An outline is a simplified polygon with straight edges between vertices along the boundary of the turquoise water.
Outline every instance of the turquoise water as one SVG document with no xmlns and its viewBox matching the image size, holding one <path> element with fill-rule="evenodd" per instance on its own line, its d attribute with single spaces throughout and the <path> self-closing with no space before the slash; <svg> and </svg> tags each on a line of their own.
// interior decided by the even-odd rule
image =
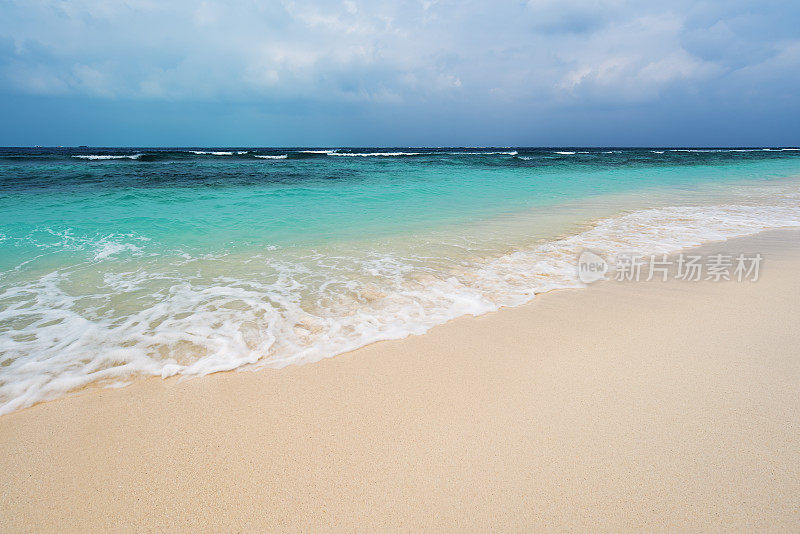
<svg viewBox="0 0 800 534">
<path fill-rule="evenodd" d="M 773 227 L 800 224 L 800 151 L 775 149 L 678 150 L 672 149 L 144 149 L 0 149 L 0 414 L 92 384 L 116 384 L 143 375 L 201 374 L 243 366 L 280 365 L 317 360 L 376 340 L 403 337 L 464 314 L 477 314 L 526 301 L 536 293 L 559 287 L 575 287 L 574 257 L 584 247 L 611 253 L 619 250 L 666 251 Z"/>
</svg>

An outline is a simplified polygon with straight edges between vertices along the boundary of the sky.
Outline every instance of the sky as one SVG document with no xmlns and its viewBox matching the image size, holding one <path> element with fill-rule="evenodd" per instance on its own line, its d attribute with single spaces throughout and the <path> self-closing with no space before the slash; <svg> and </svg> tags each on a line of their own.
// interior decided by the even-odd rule
<svg viewBox="0 0 800 534">
<path fill-rule="evenodd" d="M 358 0 L 322 1 L 0 0 L 0 145 L 199 146 L 798 146 L 800 137 L 800 2 L 760 0 L 631 1 L 627 0 L 429 1 Z"/>
</svg>

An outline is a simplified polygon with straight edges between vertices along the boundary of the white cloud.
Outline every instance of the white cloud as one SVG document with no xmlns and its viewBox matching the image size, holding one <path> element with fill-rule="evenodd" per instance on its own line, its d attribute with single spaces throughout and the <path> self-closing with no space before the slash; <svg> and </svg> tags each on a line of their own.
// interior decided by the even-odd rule
<svg viewBox="0 0 800 534">
<path fill-rule="evenodd" d="M 787 35 L 753 27 L 753 19 L 773 28 L 781 14 L 759 11 L 757 2 L 674 2 L 645 4 L 628 0 L 532 0 L 528 2 L 364 2 L 333 0 L 329 2 L 187 1 L 20 0 L 7 3 L 0 25 L 0 89 L 35 94 L 86 94 L 104 98 L 203 99 L 299 98 L 320 101 L 355 101 L 428 102 L 442 100 L 524 102 L 551 102 L 557 105 L 590 101 L 643 101 L 656 99 L 666 90 L 703 84 L 738 71 L 738 80 L 755 71 L 760 76 L 797 67 L 798 58 Z"/>
<path fill-rule="evenodd" d="M 641 100 L 655 97 L 661 89 L 675 82 L 699 81 L 722 73 L 724 67 L 689 54 L 681 45 L 681 34 L 685 23 L 679 16 L 669 14 L 658 16 L 646 16 L 620 23 L 615 22 L 583 39 L 583 47 L 570 49 L 562 55 L 562 59 L 573 66 L 563 77 L 558 86 L 570 97 L 584 96 L 588 94 L 612 100 Z"/>
</svg>

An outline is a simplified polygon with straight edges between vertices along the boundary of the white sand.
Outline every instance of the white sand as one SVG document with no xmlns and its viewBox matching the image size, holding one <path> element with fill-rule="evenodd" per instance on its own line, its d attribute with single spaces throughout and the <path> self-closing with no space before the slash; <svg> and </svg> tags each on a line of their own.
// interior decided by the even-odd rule
<svg viewBox="0 0 800 534">
<path fill-rule="evenodd" d="M 377 344 L 316 364 L 257 372 L 230 372 L 187 381 L 151 379 L 120 390 L 95 390 L 0 417 L 0 531 L 124 530 L 470 530 L 575 529 L 588 530 L 800 530 L 800 231 L 777 231 L 704 248 L 765 253 L 762 277 L 757 283 L 602 283 L 585 290 L 559 291 L 538 297 L 531 305 L 451 322 L 422 336 Z"/>
</svg>

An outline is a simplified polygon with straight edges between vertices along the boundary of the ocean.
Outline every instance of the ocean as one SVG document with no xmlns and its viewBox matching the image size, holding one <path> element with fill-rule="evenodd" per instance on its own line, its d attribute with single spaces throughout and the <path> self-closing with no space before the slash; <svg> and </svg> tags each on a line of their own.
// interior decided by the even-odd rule
<svg viewBox="0 0 800 534">
<path fill-rule="evenodd" d="M 91 386 L 121 386 L 143 376 L 203 375 L 217 371 L 312 362 L 380 340 L 403 338 L 462 315 L 477 315 L 526 302 L 546 290 L 580 287 L 575 260 L 585 248 L 600 254 L 673 252 L 691 246 L 779 227 L 800 226 L 800 150 L 785 148 L 688 149 L 660 148 L 237 148 L 0 148 L 0 415 Z"/>
</svg>

